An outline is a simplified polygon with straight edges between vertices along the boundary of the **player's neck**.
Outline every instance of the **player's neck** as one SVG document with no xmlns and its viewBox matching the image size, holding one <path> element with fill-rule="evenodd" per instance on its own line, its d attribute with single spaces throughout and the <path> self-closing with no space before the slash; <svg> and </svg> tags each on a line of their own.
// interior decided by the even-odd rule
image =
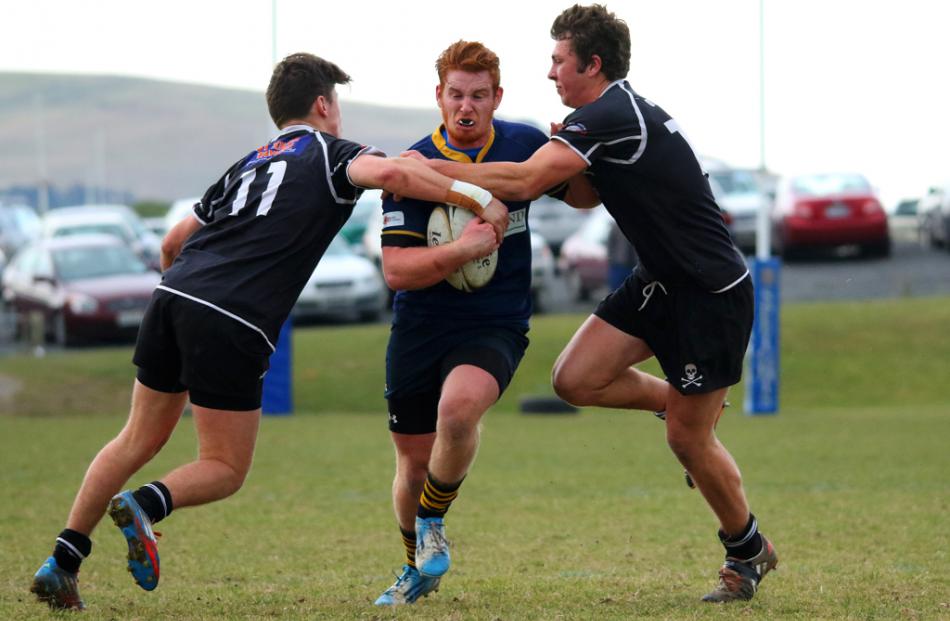
<svg viewBox="0 0 950 621">
<path fill-rule="evenodd" d="M 294 126 L 306 126 L 321 132 L 333 134 L 327 123 L 322 123 L 320 118 L 307 117 L 303 119 L 290 119 L 280 126 L 279 131 L 284 132 L 288 128 Z"/>
</svg>

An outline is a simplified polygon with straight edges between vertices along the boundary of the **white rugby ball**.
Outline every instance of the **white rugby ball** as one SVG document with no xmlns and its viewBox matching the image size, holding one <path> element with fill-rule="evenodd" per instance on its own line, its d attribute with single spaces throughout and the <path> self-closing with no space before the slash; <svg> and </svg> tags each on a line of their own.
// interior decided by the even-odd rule
<svg viewBox="0 0 950 621">
<path fill-rule="evenodd" d="M 460 237 L 466 225 L 474 216 L 473 212 L 466 209 L 448 205 L 435 207 L 431 213 L 427 229 L 427 242 L 429 247 L 447 244 Z M 452 286 L 463 291 L 470 292 L 485 286 L 494 275 L 497 265 L 498 253 L 496 249 L 490 255 L 467 262 L 450 275 L 446 279 Z"/>
</svg>

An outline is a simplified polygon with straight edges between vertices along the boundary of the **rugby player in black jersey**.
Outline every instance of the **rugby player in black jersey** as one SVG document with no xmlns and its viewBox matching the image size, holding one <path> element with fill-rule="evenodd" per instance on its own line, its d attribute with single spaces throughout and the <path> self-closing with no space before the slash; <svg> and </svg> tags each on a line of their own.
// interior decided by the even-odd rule
<svg viewBox="0 0 950 621">
<path fill-rule="evenodd" d="M 159 558 L 152 526 L 175 509 L 204 504 L 230 496 L 241 487 L 250 468 L 261 412 L 262 381 L 282 323 L 333 237 L 338 233 L 364 188 L 380 188 L 402 195 L 453 204 L 476 211 L 487 230 L 481 247 L 486 255 L 498 246 L 508 225 L 507 208 L 480 188 L 444 177 L 416 161 L 383 157 L 379 150 L 341 139 L 340 108 L 334 85 L 350 82 L 349 76 L 332 63 L 309 54 L 293 54 L 276 66 L 267 89 L 267 105 L 280 135 L 237 161 L 205 194 L 192 213 L 171 229 L 162 245 L 163 280 L 156 289 L 140 329 L 134 357 L 138 370 L 133 388 L 131 410 L 126 426 L 92 460 L 52 555 L 35 574 L 31 590 L 52 608 L 83 609 L 77 576 L 81 561 L 91 552 L 90 534 L 107 511 L 128 541 L 128 569 L 142 589 L 153 590 L 159 582 Z M 127 481 L 159 452 L 174 430 L 190 397 L 199 446 L 197 459 L 134 491 L 120 491 Z"/>
<path fill-rule="evenodd" d="M 731 241 L 700 163 L 679 125 L 656 104 L 635 92 L 624 78 L 629 70 L 630 42 L 628 26 L 600 5 L 572 6 L 555 19 L 550 32 L 555 43 L 549 75 L 563 103 L 573 109 L 548 143 L 523 163 L 490 163 L 474 166 L 432 159 L 427 163 L 443 173 L 481 185 L 503 200 L 532 198 L 579 173 L 585 174 L 595 198 L 603 203 L 639 255 L 639 266 L 621 287 L 606 297 L 573 337 L 555 364 L 552 382 L 557 393 L 572 404 L 652 410 L 665 417 L 668 444 L 690 475 L 720 522 L 719 536 L 727 552 L 717 586 L 702 599 L 714 602 L 751 599 L 764 575 L 778 564 L 772 544 L 758 532 L 757 520 L 749 510 L 738 467 L 715 435 L 715 425 L 730 386 L 738 383 L 753 320 L 752 282 L 743 258 Z M 633 367 L 655 355 L 666 377 L 662 380 Z"/>
</svg>

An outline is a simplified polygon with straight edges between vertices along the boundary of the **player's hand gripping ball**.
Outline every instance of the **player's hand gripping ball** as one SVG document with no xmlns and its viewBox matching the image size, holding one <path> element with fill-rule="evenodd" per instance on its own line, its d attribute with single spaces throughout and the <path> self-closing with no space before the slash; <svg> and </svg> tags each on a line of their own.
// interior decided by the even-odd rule
<svg viewBox="0 0 950 621">
<path fill-rule="evenodd" d="M 467 223 L 476 216 L 469 210 L 449 205 L 433 208 L 427 227 L 427 242 L 429 247 L 447 244 L 460 237 Z M 454 287 L 463 291 L 471 292 L 487 285 L 493 276 L 497 267 L 498 249 L 484 257 L 467 262 L 445 279 Z"/>
</svg>

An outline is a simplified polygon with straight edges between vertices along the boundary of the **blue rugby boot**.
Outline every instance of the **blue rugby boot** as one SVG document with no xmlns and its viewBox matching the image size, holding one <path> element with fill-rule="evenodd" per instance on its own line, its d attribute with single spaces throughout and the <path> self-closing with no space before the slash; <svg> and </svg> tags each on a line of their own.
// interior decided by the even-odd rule
<svg viewBox="0 0 950 621">
<path fill-rule="evenodd" d="M 375 602 L 375 606 L 394 606 L 413 603 L 421 597 L 427 597 L 430 592 L 438 591 L 440 579 L 422 576 L 417 569 L 408 565 L 404 565 L 402 574 L 398 576 L 396 582 L 383 593 Z"/>
<path fill-rule="evenodd" d="M 415 528 L 417 536 L 416 563 L 419 573 L 424 577 L 439 578 L 448 571 L 450 564 L 450 557 L 448 543 L 445 537 L 443 518 L 439 517 L 423 518 L 417 517 L 415 521 Z"/>
<path fill-rule="evenodd" d="M 84 610 L 85 606 L 79 594 L 78 587 L 78 574 L 68 572 L 59 567 L 54 557 L 50 556 L 34 575 L 30 591 L 36 595 L 38 600 L 47 603 L 51 609 L 61 609 Z"/>
<path fill-rule="evenodd" d="M 150 519 L 135 500 L 132 491 L 128 490 L 114 496 L 110 503 L 108 512 L 115 524 L 121 531 L 128 544 L 128 569 L 137 584 L 145 590 L 150 591 L 156 588 L 159 582 L 160 568 L 156 536 L 152 531 Z"/>
</svg>

